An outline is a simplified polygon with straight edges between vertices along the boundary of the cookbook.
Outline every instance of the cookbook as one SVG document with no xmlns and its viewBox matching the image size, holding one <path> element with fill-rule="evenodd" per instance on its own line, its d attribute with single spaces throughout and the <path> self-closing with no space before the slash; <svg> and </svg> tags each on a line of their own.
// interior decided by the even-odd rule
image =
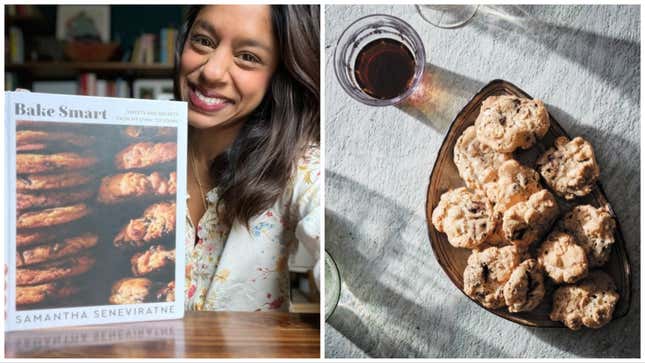
<svg viewBox="0 0 645 363">
<path fill-rule="evenodd" d="M 5 262 L 8 266 L 6 295 L 7 299 L 6 331 L 53 327 L 182 318 L 184 309 L 184 238 L 186 187 L 187 107 L 185 102 L 60 95 L 24 92 L 5 92 L 6 178 Z"/>
</svg>

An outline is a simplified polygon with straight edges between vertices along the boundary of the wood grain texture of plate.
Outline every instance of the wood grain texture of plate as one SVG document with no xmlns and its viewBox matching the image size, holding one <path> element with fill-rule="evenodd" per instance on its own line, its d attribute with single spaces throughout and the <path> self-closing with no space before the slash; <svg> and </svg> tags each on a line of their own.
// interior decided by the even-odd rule
<svg viewBox="0 0 645 363">
<path fill-rule="evenodd" d="M 489 96 L 502 95 L 513 95 L 521 97 L 532 98 L 528 94 L 512 84 L 502 80 L 494 80 L 479 91 L 458 114 L 450 127 L 441 147 L 431 174 L 428 190 L 426 208 L 426 215 L 431 245 L 436 258 L 444 271 L 459 290 L 463 292 L 463 273 L 471 250 L 456 248 L 449 244 L 445 234 L 437 231 L 431 221 L 432 212 L 438 203 L 442 194 L 448 190 L 464 186 L 453 160 L 453 150 L 456 142 L 466 128 L 473 125 L 479 113 L 482 102 Z M 612 216 L 616 221 L 615 242 L 613 246 L 610 260 L 602 269 L 613 277 L 620 297 L 613 316 L 616 319 L 627 315 L 630 309 L 631 297 L 631 277 L 629 260 L 619 222 L 605 195 L 599 182 L 597 188 L 587 196 L 570 201 L 557 197 L 561 210 L 561 216 L 576 205 L 590 204 L 597 207 L 607 204 Z M 533 312 L 511 313 L 505 308 L 497 309 L 487 309 L 473 299 L 471 300 L 490 312 L 513 322 L 534 327 L 564 327 L 563 323 L 551 321 L 548 316 L 551 309 L 553 287 L 547 286 L 547 294 L 543 302 Z M 555 138 L 562 136 L 570 137 L 553 117 L 549 114 L 551 126 L 544 138 L 538 141 L 534 147 L 514 153 L 514 157 L 523 164 L 534 168 L 537 157 L 547 149 L 553 146 Z M 599 164 L 602 176 L 604 166 Z M 575 129 L 571 132 L 575 137 Z"/>
</svg>

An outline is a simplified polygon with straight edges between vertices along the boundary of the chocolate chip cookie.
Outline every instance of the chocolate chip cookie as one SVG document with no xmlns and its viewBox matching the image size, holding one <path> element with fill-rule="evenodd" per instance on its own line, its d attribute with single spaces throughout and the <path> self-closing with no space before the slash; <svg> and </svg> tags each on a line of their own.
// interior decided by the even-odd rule
<svg viewBox="0 0 645 363">
<path fill-rule="evenodd" d="M 601 271 L 592 271 L 589 276 L 575 285 L 562 286 L 555 291 L 553 299 L 553 306 L 550 316 L 550 320 L 563 322 L 569 329 L 578 330 L 583 326 L 591 328 L 599 328 L 607 324 L 612 318 L 615 307 L 620 296 L 617 292 L 613 281 L 610 276 Z"/>
<path fill-rule="evenodd" d="M 121 151 L 115 156 L 114 162 L 117 170 L 128 170 L 132 169 L 145 168 L 175 160 L 177 155 L 177 144 L 174 142 L 159 143 L 145 142 L 132 144 Z"/>
<path fill-rule="evenodd" d="M 95 258 L 87 254 L 51 262 L 36 266 L 25 268 L 20 268 L 16 269 L 16 285 L 20 286 L 29 285 L 36 285 L 71 277 L 83 274 L 90 270 L 96 262 Z"/>
<path fill-rule="evenodd" d="M 504 286 L 504 298 L 510 312 L 530 311 L 536 308 L 540 304 L 544 297 L 545 293 L 544 280 L 543 273 L 538 263 L 535 259 L 529 259 L 524 261 L 514 269 L 509 279 Z"/>
<path fill-rule="evenodd" d="M 153 284 L 152 281 L 146 278 L 123 278 L 113 285 L 109 299 L 109 304 L 132 304 L 148 302 L 151 298 L 151 289 Z"/>
<path fill-rule="evenodd" d="M 539 174 L 534 170 L 522 165 L 515 160 L 508 160 L 501 165 L 498 171 L 499 179 L 489 191 L 489 198 L 493 198 L 495 212 L 501 215 L 512 206 L 520 202 L 528 200 L 531 195 L 542 189 L 539 183 Z"/>
<path fill-rule="evenodd" d="M 96 234 L 88 233 L 63 239 L 59 242 L 50 243 L 23 250 L 17 252 L 16 267 L 32 265 L 73 255 L 89 249 L 97 245 L 98 237 Z"/>
<path fill-rule="evenodd" d="M 83 187 L 77 190 L 51 191 L 36 193 L 18 192 L 16 195 L 16 209 L 21 212 L 25 210 L 40 208 L 46 208 L 59 207 L 85 201 L 93 197 L 95 193 L 95 188 L 89 187 Z"/>
<path fill-rule="evenodd" d="M 52 145 L 68 145 L 79 148 L 84 148 L 93 145 L 96 141 L 93 136 L 85 135 L 69 132 L 60 132 L 36 130 L 21 130 L 16 132 L 16 145 L 17 149 L 30 145 L 32 145 L 32 151 L 34 145 L 41 145 L 41 149 L 44 149 Z"/>
<path fill-rule="evenodd" d="M 519 148 L 527 149 L 534 145 L 537 139 L 542 138 L 546 133 L 550 126 L 548 113 L 542 101 L 529 99 L 506 95 L 488 97 L 482 104 L 479 115 L 475 122 L 477 138 L 497 152 L 510 153 Z"/>
<path fill-rule="evenodd" d="M 573 208 L 570 212 L 565 215 L 562 225 L 564 229 L 575 237 L 578 244 L 585 250 L 590 267 L 602 266 L 609 260 L 611 252 L 611 248 L 615 241 L 614 234 L 616 224 L 609 211 L 608 207 L 596 208 L 590 205 L 581 205 Z"/>
<path fill-rule="evenodd" d="M 513 271 L 520 261 L 520 257 L 517 249 L 513 246 L 507 246 L 502 248 L 492 247 L 487 248 L 482 251 L 475 250 L 468 259 L 468 263 L 464 272 L 464 291 L 467 295 L 481 303 L 484 307 L 495 309 L 505 306 L 504 291 L 504 285 L 509 279 Z"/>
<path fill-rule="evenodd" d="M 88 184 L 94 181 L 95 179 L 91 172 L 84 171 L 84 172 L 75 171 L 57 174 L 44 174 L 22 175 L 18 175 L 16 179 L 16 191 L 35 191 L 61 189 L 75 187 Z"/>
<path fill-rule="evenodd" d="M 144 252 L 139 252 L 132 256 L 131 260 L 132 271 L 135 276 L 144 276 L 166 270 L 169 267 L 174 266 L 175 260 L 175 250 L 166 250 L 165 246 L 155 245 L 149 248 Z"/>
<path fill-rule="evenodd" d="M 483 243 L 494 230 L 496 223 L 496 218 L 491 204 L 483 193 L 477 189 L 472 191 L 465 188 L 458 188 L 447 192 L 442 195 L 437 206 L 432 213 L 432 220 L 433 224 L 438 231 L 446 233 L 449 243 L 455 247 L 474 248 Z"/>
<path fill-rule="evenodd" d="M 559 195 L 568 200 L 589 194 L 595 187 L 600 173 L 591 144 L 579 136 L 570 141 L 565 137 L 558 137 L 555 142 L 555 147 L 548 150 L 537 160 L 537 166 L 547 185 Z"/>
<path fill-rule="evenodd" d="M 175 301 L 175 281 L 171 281 L 165 286 L 159 289 L 156 294 L 157 301 L 160 301 L 171 302 Z"/>
<path fill-rule="evenodd" d="M 161 196 L 174 195 L 176 192 L 176 172 L 172 171 L 167 178 L 156 172 L 154 172 L 148 176 L 142 173 L 129 172 L 106 177 L 102 179 L 98 195 L 98 201 L 105 204 L 114 204 L 129 201 L 133 199 L 152 196 Z"/>
<path fill-rule="evenodd" d="M 75 285 L 69 281 L 58 281 L 49 283 L 31 286 L 16 286 L 16 305 L 20 308 L 22 306 L 38 304 L 48 300 L 53 301 L 67 298 L 76 294 L 80 291 L 80 287 Z"/>
<path fill-rule="evenodd" d="M 25 229 L 55 226 L 74 221 L 86 216 L 90 213 L 90 208 L 84 203 L 72 205 L 71 206 L 59 207 L 24 213 L 17 218 L 17 229 Z"/>
<path fill-rule="evenodd" d="M 134 140 L 161 139 L 171 139 L 176 137 L 176 129 L 171 127 L 156 127 L 134 126 L 128 126 L 121 130 L 121 134 L 127 138 Z"/>
<path fill-rule="evenodd" d="M 551 279 L 556 283 L 572 283 L 586 276 L 588 269 L 588 263 L 584 249 L 576 244 L 575 240 L 571 235 L 554 230 L 547 238 L 540 247 L 538 251 L 538 261 Z"/>
<path fill-rule="evenodd" d="M 131 246 L 134 247 L 140 247 L 168 236 L 175 231 L 176 211 L 176 203 L 172 202 L 160 202 L 152 205 L 145 210 L 142 217 L 130 221 L 128 225 L 121 230 L 114 239 L 114 246 L 119 247 Z"/>
<path fill-rule="evenodd" d="M 505 238 L 520 248 L 526 248 L 539 239 L 548 231 L 559 212 L 558 204 L 552 194 L 545 189 L 531 195 L 527 201 L 517 203 L 506 211 L 503 216 L 502 227 Z"/>
<path fill-rule="evenodd" d="M 61 171 L 65 171 L 82 169 L 90 167 L 96 164 L 98 160 L 96 157 L 89 155 L 81 155 L 76 153 L 66 152 L 65 153 L 45 154 L 32 154 L 28 153 L 16 155 L 16 172 L 19 174 L 26 174 L 47 173 Z"/>
<path fill-rule="evenodd" d="M 454 157 L 454 162 L 457 167 L 460 176 L 465 182 L 467 187 L 471 189 L 483 189 L 485 184 L 496 182 L 498 178 L 497 171 L 500 165 L 505 161 L 511 159 L 510 154 L 496 152 L 488 146 L 480 142 L 477 138 L 474 126 L 469 126 L 463 133 L 456 142 L 453 153 Z"/>
<path fill-rule="evenodd" d="M 19 232 L 16 235 L 16 247 L 21 248 L 37 244 L 42 244 L 50 242 L 55 240 L 59 238 L 59 234 L 55 233 L 55 231 L 48 229 L 44 230 L 40 230 Z"/>
</svg>

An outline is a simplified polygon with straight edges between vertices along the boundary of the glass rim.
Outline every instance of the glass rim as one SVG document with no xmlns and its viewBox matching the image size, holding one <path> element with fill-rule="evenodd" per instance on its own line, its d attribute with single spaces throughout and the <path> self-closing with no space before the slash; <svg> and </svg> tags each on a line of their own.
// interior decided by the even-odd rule
<svg viewBox="0 0 645 363">
<path fill-rule="evenodd" d="M 336 78 L 342 89 L 352 98 L 364 104 L 380 107 L 396 105 L 409 97 L 415 90 L 423 77 L 426 61 L 425 46 L 418 32 L 406 21 L 398 17 L 381 13 L 377 13 L 364 16 L 357 19 L 347 26 L 343 31 L 336 42 L 332 61 Z M 410 34 L 413 41 L 418 47 L 417 51 L 410 49 L 415 56 L 416 65 L 413 77 L 412 85 L 403 93 L 391 99 L 378 99 L 364 93 L 366 98 L 361 98 L 354 93 L 354 89 L 350 89 L 343 80 L 337 62 L 339 56 L 339 47 L 341 43 L 348 34 L 350 29 L 360 22 L 372 18 L 385 18 L 401 24 Z"/>
<path fill-rule="evenodd" d="M 336 309 L 338 305 L 340 298 L 341 288 L 341 284 L 340 271 L 337 264 L 329 252 L 325 248 L 325 256 L 328 257 L 332 264 L 338 278 L 338 286 L 335 290 L 335 295 L 333 307 L 330 311 L 329 314 L 325 311 L 325 322 L 332 316 Z M 329 292 L 327 291 L 325 285 L 325 298 Z M 327 276 L 325 274 L 325 281 L 327 280 Z M 325 305 L 325 310 L 326 310 L 326 303 Z"/>
<path fill-rule="evenodd" d="M 428 19 L 422 10 L 421 6 L 426 5 L 433 5 L 431 4 L 416 4 L 415 6 L 419 15 L 427 22 L 432 25 L 438 28 L 445 29 L 455 29 L 464 26 L 470 22 L 475 16 L 478 12 L 481 4 L 462 4 L 465 5 L 471 5 L 475 7 L 472 13 L 469 17 L 453 24 L 447 25 L 440 25 Z M 459 4 L 454 4 L 455 6 L 459 6 Z"/>
</svg>

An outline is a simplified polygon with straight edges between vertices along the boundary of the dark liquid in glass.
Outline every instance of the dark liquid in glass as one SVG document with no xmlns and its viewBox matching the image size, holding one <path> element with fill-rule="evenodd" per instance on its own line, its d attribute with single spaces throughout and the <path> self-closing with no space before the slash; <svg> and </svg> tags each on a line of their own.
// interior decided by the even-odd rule
<svg viewBox="0 0 645 363">
<path fill-rule="evenodd" d="M 411 86 L 416 66 L 414 57 L 410 50 L 402 43 L 393 39 L 384 38 L 375 40 L 369 43 L 362 48 L 358 54 L 355 65 L 355 77 L 361 89 L 369 95 L 378 99 L 392 99 L 404 93 Z"/>
</svg>

